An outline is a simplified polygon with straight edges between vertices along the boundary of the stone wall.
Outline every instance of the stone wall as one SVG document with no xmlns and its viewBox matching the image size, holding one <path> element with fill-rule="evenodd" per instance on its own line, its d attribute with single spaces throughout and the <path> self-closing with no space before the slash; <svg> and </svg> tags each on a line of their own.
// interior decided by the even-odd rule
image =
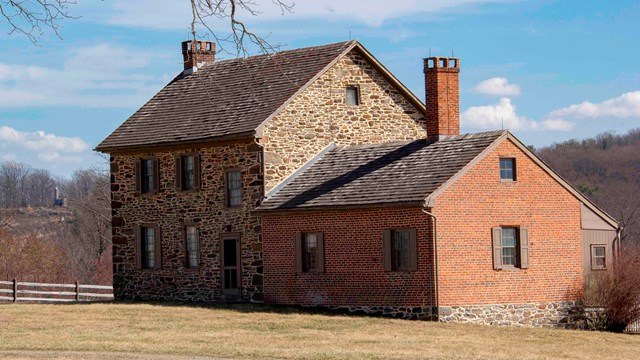
<svg viewBox="0 0 640 360">
<path fill-rule="evenodd" d="M 241 233 L 242 291 L 242 301 L 262 301 L 262 250 L 260 218 L 250 213 L 263 196 L 263 182 L 260 160 L 261 149 L 253 141 L 203 147 L 132 154 L 116 154 L 111 157 L 112 183 L 114 290 L 116 299 L 126 299 L 211 302 L 221 299 L 220 238 L 223 233 Z M 136 268 L 136 229 L 142 224 L 152 224 L 161 227 L 162 268 L 153 270 Z M 201 190 L 188 192 L 177 191 L 175 187 L 175 156 L 196 152 L 201 153 Z M 142 156 L 154 156 L 160 159 L 160 188 L 158 193 L 152 195 L 135 193 L 135 161 Z M 197 269 L 186 268 L 185 240 L 183 234 L 185 223 L 196 223 L 200 231 L 201 255 L 201 266 Z M 243 183 L 242 206 L 238 208 L 225 208 L 224 179 L 226 169 L 241 169 Z"/>
<path fill-rule="evenodd" d="M 440 321 L 445 322 L 455 322 L 488 325 L 529 327 L 553 327 L 574 328 L 579 326 L 579 322 L 582 317 L 582 307 L 580 302 L 576 301 L 561 302 L 534 303 L 518 304 L 475 305 L 444 307 L 439 308 Z"/>
<path fill-rule="evenodd" d="M 341 145 L 355 145 L 426 138 L 426 125 L 423 113 L 413 105 L 392 85 L 356 52 L 352 51 L 341 59 L 265 125 L 261 141 L 265 148 L 265 187 L 267 192 L 291 174 L 332 142 Z M 346 106 L 346 87 L 353 85 L 359 88 L 361 102 L 359 106 Z"/>
</svg>

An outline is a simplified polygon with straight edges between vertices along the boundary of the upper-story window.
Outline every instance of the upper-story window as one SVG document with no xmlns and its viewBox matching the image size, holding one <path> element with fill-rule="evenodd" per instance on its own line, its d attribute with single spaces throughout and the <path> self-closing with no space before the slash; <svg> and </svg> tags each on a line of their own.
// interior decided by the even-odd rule
<svg viewBox="0 0 640 360">
<path fill-rule="evenodd" d="M 136 164 L 136 187 L 138 193 L 146 194 L 158 192 L 159 187 L 159 161 L 155 158 L 140 158 Z"/>
<path fill-rule="evenodd" d="M 501 181 L 516 181 L 516 162 L 515 158 L 500 158 L 500 177 Z"/>
<path fill-rule="evenodd" d="M 359 88 L 355 86 L 348 86 L 346 89 L 346 104 L 350 106 L 356 106 L 360 105 L 360 95 Z"/>
<path fill-rule="evenodd" d="M 196 154 L 189 154 L 176 157 L 176 188 L 180 191 L 188 191 L 195 190 L 200 188 L 200 155 Z"/>
<path fill-rule="evenodd" d="M 226 197 L 226 207 L 237 207 L 241 206 L 242 202 L 242 185 L 241 172 L 237 170 L 227 170 L 225 177 L 226 187 L 225 191 Z"/>
</svg>

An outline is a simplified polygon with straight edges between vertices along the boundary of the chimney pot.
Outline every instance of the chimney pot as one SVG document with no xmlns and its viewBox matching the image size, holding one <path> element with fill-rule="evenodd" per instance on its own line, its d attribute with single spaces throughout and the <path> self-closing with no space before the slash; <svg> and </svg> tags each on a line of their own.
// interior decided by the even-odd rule
<svg viewBox="0 0 640 360">
<path fill-rule="evenodd" d="M 189 40 L 182 42 L 182 51 L 184 67 L 184 74 L 188 75 L 196 71 L 205 64 L 213 63 L 215 60 L 215 42 Z"/>
<path fill-rule="evenodd" d="M 459 80 L 460 62 L 458 58 L 436 57 L 424 58 L 425 87 L 426 93 L 426 110 L 427 134 L 429 140 L 436 141 L 460 134 Z"/>
</svg>

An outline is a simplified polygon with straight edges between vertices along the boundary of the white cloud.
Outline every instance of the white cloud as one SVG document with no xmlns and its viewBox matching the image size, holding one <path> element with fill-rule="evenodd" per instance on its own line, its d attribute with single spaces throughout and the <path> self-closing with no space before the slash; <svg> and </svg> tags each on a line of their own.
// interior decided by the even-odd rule
<svg viewBox="0 0 640 360">
<path fill-rule="evenodd" d="M 44 131 L 28 132 L 21 131 L 5 126 L 0 126 L 0 143 L 4 143 L 13 148 L 17 147 L 36 152 L 50 159 L 53 154 L 58 154 L 57 158 L 61 158 L 61 154 L 77 154 L 85 152 L 89 149 L 89 145 L 81 139 L 77 137 L 66 137 L 45 133 Z"/>
<path fill-rule="evenodd" d="M 599 103 L 594 103 L 587 101 L 569 106 L 549 113 L 549 118 L 558 119 L 570 118 L 577 119 L 626 118 L 640 118 L 640 91 L 632 91 L 624 94 L 615 98 L 609 99 Z"/>
<path fill-rule="evenodd" d="M 559 119 L 539 121 L 532 120 L 526 117 L 517 114 L 516 107 L 509 98 L 500 98 L 498 104 L 484 106 L 470 107 L 461 114 L 461 120 L 463 125 L 473 128 L 484 129 L 500 129 L 502 128 L 514 130 L 545 131 L 567 131 L 572 129 L 573 124 L 569 122 Z"/>
<path fill-rule="evenodd" d="M 22 131 L 6 126 L 0 126 L 0 162 L 9 161 L 16 161 L 24 163 L 36 168 L 43 168 L 52 171 L 53 173 L 67 176 L 80 167 L 104 166 L 98 160 L 88 144 L 83 140 L 77 137 L 60 136 L 42 131 L 28 132 Z"/>
<path fill-rule="evenodd" d="M 287 13 L 283 14 L 280 8 L 273 5 L 272 1 L 261 0 L 256 8 L 262 13 L 254 17 L 245 12 L 239 11 L 241 17 L 252 23 L 288 20 L 320 19 L 325 20 L 344 20 L 376 27 L 381 25 L 388 20 L 401 18 L 407 16 L 441 12 L 463 6 L 489 3 L 504 2 L 509 0 L 434 0 L 430 1 L 414 0 L 396 0 L 391 3 L 387 0 L 369 0 L 365 3 L 359 0 L 312 0 L 284 1 L 295 4 L 292 14 Z M 112 6 L 115 13 L 107 20 L 110 24 L 144 28 L 172 30 L 182 29 L 187 30 L 191 22 L 190 5 L 183 0 L 116 0 Z"/>
<path fill-rule="evenodd" d="M 501 77 L 495 77 L 483 81 L 479 83 L 474 87 L 474 91 L 480 94 L 492 96 L 516 96 L 521 94 L 520 88 L 517 84 L 513 84 L 509 83 L 508 79 Z"/>
<path fill-rule="evenodd" d="M 113 107 L 137 107 L 152 95 L 162 85 L 161 80 L 142 74 L 141 70 L 151 63 L 156 55 L 150 51 L 120 47 L 105 43 L 101 43 L 88 47 L 78 48 L 65 60 L 61 68 L 32 66 L 27 65 L 0 63 L 0 107 L 50 106 L 55 105 L 102 108 Z"/>
</svg>

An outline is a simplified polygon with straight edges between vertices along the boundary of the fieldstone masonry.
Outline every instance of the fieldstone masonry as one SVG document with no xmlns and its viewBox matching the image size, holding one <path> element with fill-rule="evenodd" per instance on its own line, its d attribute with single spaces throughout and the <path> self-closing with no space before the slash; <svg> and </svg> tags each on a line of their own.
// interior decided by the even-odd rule
<svg viewBox="0 0 640 360">
<path fill-rule="evenodd" d="M 262 258 L 261 221 L 251 211 L 261 199 L 263 192 L 263 181 L 260 160 L 261 148 L 251 141 L 224 145 L 134 154 L 112 154 L 111 160 L 114 292 L 116 299 L 213 302 L 221 299 L 220 238 L 223 233 L 241 233 L 242 301 L 262 301 Z M 136 228 L 144 224 L 159 225 L 162 235 L 162 268 L 151 270 L 135 268 L 135 236 Z M 198 152 L 201 156 L 201 190 L 188 192 L 177 191 L 175 185 L 175 156 Z M 156 156 L 160 161 L 160 188 L 157 194 L 136 194 L 135 183 L 135 160 L 142 156 Z M 238 208 L 226 208 L 224 197 L 224 176 L 226 169 L 241 169 L 243 184 L 243 205 Z M 200 231 L 201 263 L 198 269 L 186 268 L 185 242 L 183 232 L 186 223 L 196 223 Z"/>
<path fill-rule="evenodd" d="M 426 121 L 421 111 L 412 104 L 387 80 L 354 50 L 343 57 L 330 69 L 307 88 L 265 125 L 260 143 L 264 145 L 265 157 L 265 188 L 267 192 L 294 172 L 332 142 L 338 145 L 351 145 L 370 144 L 426 138 Z M 360 97 L 360 106 L 346 106 L 346 86 L 358 86 Z"/>
<path fill-rule="evenodd" d="M 465 306 L 439 307 L 440 322 L 456 322 L 489 325 L 513 326 L 526 327 L 534 326 L 539 327 L 556 327 L 571 328 L 576 326 L 576 322 L 581 318 L 582 310 L 581 302 L 576 301 L 568 301 L 564 302 L 531 303 L 527 304 L 508 304 Z"/>
</svg>

